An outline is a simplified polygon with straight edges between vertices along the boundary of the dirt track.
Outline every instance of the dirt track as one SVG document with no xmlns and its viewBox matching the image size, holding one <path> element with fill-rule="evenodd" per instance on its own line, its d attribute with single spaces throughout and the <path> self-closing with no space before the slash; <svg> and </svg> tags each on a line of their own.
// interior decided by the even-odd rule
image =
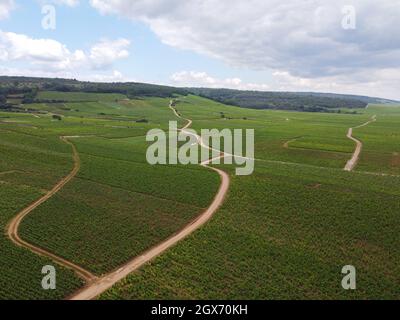
<svg viewBox="0 0 400 320">
<path fill-rule="evenodd" d="M 131 273 L 137 270 L 145 264 L 149 262 L 188 236 L 209 221 L 221 205 L 222 204 L 229 189 L 230 181 L 229 175 L 225 171 L 207 166 L 215 159 L 210 159 L 200 164 L 201 166 L 206 167 L 218 173 L 221 178 L 221 184 L 217 194 L 212 203 L 200 216 L 178 233 L 149 250 L 143 254 L 135 258 L 117 270 L 100 278 L 81 290 L 70 298 L 72 300 L 90 300 L 95 298 L 110 288 L 115 284 L 126 277 Z M 187 124 L 179 131 L 184 131 L 192 125 L 192 120 L 182 118 L 173 106 L 173 101 L 171 101 L 169 106 L 177 117 L 187 121 Z M 199 136 L 195 135 L 199 144 L 211 150 L 211 148 L 205 145 Z M 222 158 L 227 155 L 223 154 L 217 158 Z"/>
<path fill-rule="evenodd" d="M 304 137 L 300 136 L 285 142 L 283 146 L 285 149 L 289 149 L 290 148 L 290 144 Z"/>
<path fill-rule="evenodd" d="M 11 174 L 18 172 L 16 170 L 12 170 L 10 171 L 0 172 L 0 176 Z"/>
<path fill-rule="evenodd" d="M 376 115 L 374 115 L 369 121 L 361 125 L 354 128 L 349 128 L 347 135 L 348 138 L 355 142 L 356 142 L 356 148 L 351 159 L 348 161 L 344 169 L 346 171 L 353 171 L 357 164 L 362 150 L 363 145 L 361 141 L 353 137 L 353 130 L 359 128 L 369 125 L 371 123 L 376 121 Z"/>
<path fill-rule="evenodd" d="M 7 228 L 7 235 L 16 245 L 23 247 L 39 255 L 50 258 L 59 264 L 65 267 L 73 270 L 82 278 L 87 282 L 93 281 L 96 277 L 88 271 L 79 266 L 72 263 L 46 250 L 29 243 L 20 238 L 18 231 L 20 225 L 24 218 L 40 205 L 49 199 L 60 190 L 72 179 L 76 176 L 80 168 L 80 161 L 79 156 L 74 145 L 68 141 L 66 137 L 61 137 L 61 140 L 70 145 L 73 151 L 74 167 L 70 174 L 57 183 L 57 185 L 45 195 L 21 211 L 9 224 Z"/>
</svg>

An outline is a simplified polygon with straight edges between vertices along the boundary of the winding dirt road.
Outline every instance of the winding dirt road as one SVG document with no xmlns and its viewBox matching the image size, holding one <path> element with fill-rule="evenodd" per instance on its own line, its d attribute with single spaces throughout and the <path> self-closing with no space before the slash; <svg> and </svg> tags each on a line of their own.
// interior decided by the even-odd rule
<svg viewBox="0 0 400 320">
<path fill-rule="evenodd" d="M 283 146 L 285 149 L 289 149 L 290 148 L 290 144 L 297 141 L 298 140 L 304 137 L 302 136 L 297 137 L 295 138 L 285 142 Z"/>
<path fill-rule="evenodd" d="M 141 255 L 135 258 L 117 270 L 106 275 L 98 279 L 87 286 L 71 297 L 70 300 L 90 300 L 95 298 L 110 288 L 115 284 L 126 277 L 131 273 L 135 271 L 184 239 L 209 221 L 222 204 L 228 192 L 230 183 L 229 175 L 225 172 L 219 169 L 208 166 L 214 159 L 210 159 L 201 163 L 201 166 L 206 167 L 218 173 L 221 178 L 221 184 L 217 194 L 209 207 L 201 215 L 179 232 Z M 179 131 L 184 131 L 192 125 L 192 120 L 181 117 L 173 106 L 173 101 L 171 101 L 169 106 L 170 108 L 178 118 L 185 120 L 188 123 Z M 213 150 L 205 144 L 204 144 L 200 136 L 187 132 L 187 133 L 195 136 L 198 142 L 202 146 L 211 150 Z M 216 158 L 222 158 L 227 156 L 225 153 Z"/>
<path fill-rule="evenodd" d="M 12 170 L 10 171 L 0 172 L 0 176 L 11 174 L 18 172 L 16 170 Z"/>
<path fill-rule="evenodd" d="M 344 169 L 346 171 L 353 171 L 357 164 L 362 150 L 363 145 L 361 141 L 353 137 L 353 130 L 356 129 L 369 125 L 371 123 L 376 121 L 376 115 L 374 115 L 369 121 L 359 126 L 353 128 L 349 128 L 347 135 L 347 137 L 356 143 L 356 148 L 351 159 L 348 161 Z"/>
<path fill-rule="evenodd" d="M 16 216 L 13 219 L 9 224 L 7 228 L 7 234 L 11 241 L 18 246 L 25 248 L 39 255 L 47 257 L 59 264 L 74 271 L 83 279 L 88 283 L 96 279 L 94 275 L 85 269 L 46 250 L 29 243 L 19 237 L 18 230 L 20 225 L 24 218 L 59 191 L 70 181 L 76 176 L 80 168 L 80 159 L 77 151 L 74 145 L 66 139 L 68 137 L 61 137 L 61 140 L 71 146 L 73 151 L 74 167 L 70 174 L 58 182 L 56 186 L 42 197 L 24 209 Z"/>
</svg>

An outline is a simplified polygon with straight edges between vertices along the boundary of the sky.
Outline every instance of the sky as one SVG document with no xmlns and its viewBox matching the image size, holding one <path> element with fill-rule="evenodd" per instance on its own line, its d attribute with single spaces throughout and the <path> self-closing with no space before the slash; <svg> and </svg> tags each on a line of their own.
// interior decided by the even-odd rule
<svg viewBox="0 0 400 320">
<path fill-rule="evenodd" d="M 205 0 L 0 0 L 0 75 L 38 76 L 76 78 L 80 80 L 114 82 L 121 81 L 135 81 L 178 86 L 219 87 L 247 90 L 286 91 L 308 91 L 359 94 L 400 100 L 400 0 Z"/>
</svg>

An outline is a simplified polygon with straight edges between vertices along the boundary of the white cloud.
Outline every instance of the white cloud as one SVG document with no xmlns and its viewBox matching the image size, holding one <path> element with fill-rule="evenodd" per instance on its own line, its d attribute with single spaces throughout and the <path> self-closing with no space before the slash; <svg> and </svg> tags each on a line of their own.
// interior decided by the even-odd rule
<svg viewBox="0 0 400 320">
<path fill-rule="evenodd" d="M 397 70 L 400 66 L 400 31 L 398 18 L 400 14 L 400 0 L 338 0 L 334 1 L 314 0 L 299 1 L 295 0 L 192 0 L 188 1 L 172 0 L 90 0 L 91 5 L 103 14 L 115 14 L 144 22 L 155 32 L 164 43 L 174 47 L 191 50 L 221 59 L 231 65 L 258 70 L 274 70 L 287 73 L 305 84 L 307 79 L 314 83 L 313 79 L 333 78 L 343 86 L 352 78 L 353 82 L 367 87 L 375 81 L 367 73 L 383 77 L 377 81 L 385 82 L 390 71 L 380 72 L 378 70 Z M 344 30 L 341 23 L 343 18 L 342 8 L 346 5 L 352 5 L 356 8 L 357 26 L 356 30 Z M 398 89 L 389 83 L 393 95 Z"/>
<path fill-rule="evenodd" d="M 223 79 L 210 75 L 205 72 L 187 71 L 183 71 L 175 73 L 170 77 L 172 84 L 183 87 L 196 87 L 225 88 L 243 90 L 270 91 L 299 91 L 308 92 L 312 91 L 319 92 L 326 92 L 356 94 L 371 96 L 382 96 L 391 99 L 399 99 L 399 95 L 391 90 L 391 87 L 400 87 L 400 68 L 396 69 L 385 69 L 379 70 L 371 74 L 369 72 L 360 72 L 354 75 L 355 79 L 344 76 L 331 76 L 316 78 L 305 78 L 294 76 L 286 71 L 277 71 L 273 72 L 271 80 L 267 83 L 250 83 L 242 81 L 240 78 L 227 78 Z"/>
<path fill-rule="evenodd" d="M 116 60 L 126 58 L 129 56 L 129 52 L 126 48 L 130 46 L 130 41 L 122 38 L 117 40 L 112 41 L 104 40 L 94 45 L 91 49 L 89 58 L 97 68 L 102 68 L 110 65 Z"/>
<path fill-rule="evenodd" d="M 4 76 L 14 76 L 37 77 L 56 77 L 61 78 L 76 79 L 84 81 L 105 82 L 116 82 L 137 81 L 125 76 L 120 72 L 114 69 L 112 72 L 104 71 L 106 72 L 96 73 L 91 72 L 89 73 L 82 73 L 81 70 L 55 71 L 52 70 L 50 71 L 43 69 L 21 68 L 12 68 L 8 67 L 0 66 L 0 74 Z"/>
<path fill-rule="evenodd" d="M 274 90 L 287 91 L 310 91 L 327 92 L 353 94 L 357 94 L 369 96 L 382 97 L 390 99 L 399 100 L 400 96 L 396 88 L 400 88 L 400 68 L 386 68 L 377 70 L 362 70 L 355 73 L 350 77 L 346 75 L 339 75 L 314 78 L 305 78 L 294 76 L 286 71 L 277 71 L 273 73 L 273 83 L 272 87 Z"/>
<path fill-rule="evenodd" d="M 71 56 L 71 54 L 65 46 L 57 41 L 50 39 L 34 39 L 30 38 L 26 35 L 0 31 L 0 58 L 5 61 L 10 60 L 28 59 L 35 61 L 41 61 L 58 62 Z"/>
<path fill-rule="evenodd" d="M 9 13 L 15 8 L 15 4 L 14 0 L 0 0 L 0 20 L 4 19 L 9 17 Z"/>
<path fill-rule="evenodd" d="M 32 66 L 56 73 L 61 71 L 70 72 L 77 70 L 104 69 L 108 68 L 117 60 L 125 58 L 129 56 L 128 48 L 131 42 L 127 39 L 109 40 L 103 40 L 97 43 L 92 46 L 88 54 L 81 50 L 70 51 L 67 46 L 53 39 L 34 39 L 22 34 L 18 34 L 11 32 L 4 32 L 0 30 L 0 61 L 9 62 L 17 61 L 31 64 Z"/>
<path fill-rule="evenodd" d="M 55 0 L 55 2 L 60 4 L 64 4 L 68 6 L 74 7 L 78 5 L 80 1 L 78 0 Z"/>
<path fill-rule="evenodd" d="M 146 22 L 165 43 L 179 48 L 190 49 L 218 57 L 232 64 L 248 66 L 256 69 L 271 68 L 284 69 L 303 76 L 340 73 L 347 70 L 370 66 L 372 60 L 376 66 L 383 67 L 394 63 L 399 64 L 397 57 L 400 52 L 400 31 L 398 20 L 400 13 L 400 0 L 337 0 L 334 4 L 321 0 L 310 0 L 306 1 L 290 0 L 285 1 L 277 0 L 193 0 L 184 2 L 176 0 L 137 0 L 133 2 L 126 0 L 90 0 L 91 4 L 102 13 L 115 13 Z M 341 27 L 343 6 L 353 3 L 356 7 L 358 26 L 356 30 L 345 30 Z"/>
<path fill-rule="evenodd" d="M 118 70 L 114 70 L 111 74 L 98 74 L 90 75 L 86 77 L 81 78 L 80 76 L 79 79 L 81 80 L 85 80 L 97 82 L 121 82 L 128 81 L 126 77 L 119 71 Z"/>
<path fill-rule="evenodd" d="M 220 79 L 209 75 L 205 72 L 187 71 L 181 71 L 174 74 L 170 77 L 174 84 L 179 86 L 190 87 L 198 87 L 221 88 L 227 88 L 245 90 L 258 90 L 263 91 L 272 89 L 268 84 L 245 83 L 239 78 L 230 78 Z"/>
<path fill-rule="evenodd" d="M 75 7 L 79 5 L 80 4 L 80 0 L 38 0 L 40 4 L 45 5 L 43 4 L 48 4 L 65 5 L 71 7 Z"/>
<path fill-rule="evenodd" d="M 186 71 L 182 71 L 176 73 L 171 76 L 171 80 L 179 84 L 183 84 L 186 86 L 194 85 L 199 86 L 216 86 L 219 81 L 214 78 L 210 77 L 207 73 L 203 72 L 190 71 L 190 72 Z"/>
</svg>

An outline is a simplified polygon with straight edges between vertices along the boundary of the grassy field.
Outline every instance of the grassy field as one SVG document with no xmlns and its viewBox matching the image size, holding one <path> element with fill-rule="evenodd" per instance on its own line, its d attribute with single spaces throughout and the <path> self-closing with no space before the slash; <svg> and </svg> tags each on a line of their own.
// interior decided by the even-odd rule
<svg viewBox="0 0 400 320">
<path fill-rule="evenodd" d="M 296 165 L 266 164 L 257 163 L 256 174 L 246 178 L 234 178 L 231 191 L 225 205 L 208 225 L 158 259 L 126 279 L 103 295 L 102 299 L 310 299 L 369 299 L 399 298 L 399 262 L 400 255 L 398 234 L 399 230 L 398 219 L 400 190 L 398 178 L 369 176 L 355 173 L 350 174 L 334 169 L 319 169 Z M 341 289 L 341 267 L 349 264 L 356 266 L 358 273 L 358 290 L 351 292 Z"/>
<path fill-rule="evenodd" d="M 0 127 L 0 228 L 4 230 L 11 219 L 23 208 L 41 196 L 50 188 L 70 169 L 71 163 L 68 155 L 70 151 L 55 139 L 44 139 L 24 133 L 19 133 L 4 130 Z M 55 265 L 52 261 L 35 255 L 27 250 L 16 247 L 6 236 L 3 231 L 0 238 L 1 253 L 0 258 L 0 298 L 5 299 L 61 299 L 81 286 L 82 282 L 71 272 L 57 266 L 57 290 L 44 291 L 41 286 L 42 276 L 41 271 L 44 265 Z M 18 119 L 28 119 L 25 117 L 18 117 Z M 42 170 L 45 163 L 46 169 Z M 46 234 L 46 229 L 42 232 Z"/>
<path fill-rule="evenodd" d="M 207 170 L 196 166 L 168 166 L 152 167 L 147 164 L 145 156 L 148 144 L 145 140 L 146 132 L 155 127 L 168 128 L 168 120 L 176 119 L 168 108 L 169 99 L 148 99 L 144 101 L 123 102 L 116 116 L 122 120 L 116 120 L 98 116 L 97 105 L 112 113 L 106 102 L 83 104 L 85 117 L 74 117 L 64 110 L 62 121 L 54 121 L 51 116 L 53 110 L 45 110 L 42 105 L 30 105 L 30 109 L 37 109 L 36 115 L 3 114 L 2 122 L 4 130 L 20 133 L 28 137 L 35 137 L 44 145 L 53 140 L 63 152 L 63 163 L 70 170 L 72 160 L 69 148 L 60 141 L 59 136 L 70 135 L 83 135 L 88 137 L 73 139 L 81 158 L 81 169 L 77 177 L 56 195 L 37 209 L 23 221 L 19 230 L 22 238 L 72 261 L 99 275 L 112 270 L 179 230 L 197 216 L 211 201 L 218 187 L 219 178 Z M 148 117 L 149 123 L 135 122 L 135 117 Z M 51 169 L 52 161 L 44 161 L 46 169 Z M 4 140 L 6 144 L 17 143 L 10 138 Z M 25 147 L 34 148 L 28 139 Z M 66 175 L 68 170 L 60 170 L 59 175 Z M 180 182 L 184 184 L 184 191 L 179 188 Z M 21 153 L 20 162 L 25 161 Z M 32 157 L 33 162 L 38 157 Z"/>
<path fill-rule="evenodd" d="M 256 146 L 257 158 L 268 160 L 285 161 L 332 167 L 342 168 L 353 151 L 354 144 L 345 137 L 349 127 L 358 125 L 366 121 L 369 117 L 363 114 L 355 115 L 293 112 L 249 110 L 226 106 L 195 97 L 188 97 L 178 107 L 179 111 L 195 120 L 194 127 L 199 129 L 203 127 L 227 128 L 251 128 L 256 130 Z M 283 147 L 285 143 L 294 139 L 298 139 L 289 144 L 289 150 Z M 221 117 L 222 112 L 225 118 Z"/>
<path fill-rule="evenodd" d="M 398 261 L 400 257 L 398 216 L 400 199 L 400 178 L 373 175 L 362 173 L 347 173 L 341 170 L 353 149 L 345 137 L 348 128 L 359 125 L 377 113 L 380 120 L 381 109 L 371 109 L 360 115 L 342 115 L 306 114 L 266 111 L 261 113 L 222 106 L 195 98 L 190 98 L 188 102 L 177 106 L 179 110 L 185 117 L 197 119 L 193 126 L 237 127 L 256 126 L 257 141 L 256 157 L 267 161 L 257 161 L 255 175 L 248 177 L 233 177 L 232 189 L 225 204 L 212 221 L 202 229 L 164 255 L 129 277 L 102 295 L 101 299 L 303 299 L 400 299 L 398 289 L 400 282 Z M 341 268 L 348 264 L 356 266 L 358 273 L 358 290 L 351 292 L 341 289 Z M 308 145 L 296 143 L 283 154 L 281 142 L 297 136 L 307 136 Z M 386 134 L 395 134 L 397 128 L 388 126 L 385 132 L 378 132 L 382 140 Z M 394 150 L 399 145 L 388 143 L 385 150 Z M 219 112 L 223 112 L 230 120 L 219 119 Z M 373 125 L 362 130 L 375 132 Z M 365 145 L 373 149 L 373 144 L 366 139 Z M 339 152 L 343 153 L 343 157 L 336 158 Z M 325 156 L 314 160 L 317 154 Z M 389 109 L 394 113 L 400 109 Z M 208 117 L 202 118 L 203 111 Z M 259 151 L 264 147 L 268 152 Z"/>
<path fill-rule="evenodd" d="M 38 209 L 35 213 L 25 219 L 21 227 L 21 236 L 33 243 L 44 246 L 95 273 L 102 274 L 112 270 L 179 230 L 193 219 L 210 203 L 218 185 L 218 177 L 206 170 L 195 167 L 152 167 L 146 163 L 143 137 L 136 138 L 114 139 L 110 141 L 97 138 L 77 139 L 76 144 L 82 160 L 82 168 L 77 177 L 68 186 Z M 182 190 L 179 186 L 180 182 L 186 187 Z M 50 229 L 46 234 L 42 233 L 46 228 Z M 206 186 L 212 186 L 209 191 Z"/>
<path fill-rule="evenodd" d="M 53 100 L 69 102 L 103 101 L 110 102 L 126 99 L 126 96 L 121 94 L 96 93 L 71 92 L 66 92 L 46 91 L 38 92 L 37 99 L 42 100 Z"/>
<path fill-rule="evenodd" d="M 353 115 L 241 109 L 194 96 L 180 97 L 176 108 L 183 117 L 193 119 L 193 129 L 222 128 L 256 129 L 256 172 L 250 177 L 236 177 L 232 167 L 222 166 L 232 174 L 232 186 L 226 202 L 210 223 L 187 239 L 104 294 L 103 299 L 179 298 L 184 299 L 267 298 L 328 298 L 399 298 L 398 288 L 400 284 L 398 225 L 400 178 L 365 173 L 399 174 L 399 140 L 400 107 L 372 106 Z M 0 215 L 3 228 L 17 212 L 42 195 L 72 169 L 71 148 L 60 140 L 59 136 L 81 136 L 71 140 L 77 148 L 81 161 L 81 169 L 76 177 L 61 191 L 30 214 L 22 223 L 20 233 L 23 238 L 72 261 L 99 275 L 110 271 L 181 229 L 209 205 L 218 188 L 220 178 L 214 173 L 198 166 L 148 166 L 145 157 L 147 146 L 145 135 L 148 130 L 155 128 L 167 129 L 169 120 L 177 120 L 168 107 L 169 99 L 152 98 L 130 100 L 112 95 L 95 95 L 47 92 L 38 97 L 47 100 L 64 100 L 69 102 L 27 105 L 33 114 L 0 113 L 0 191 L 3 195 L 0 204 Z M 46 292 L 35 286 L 41 277 L 36 269 L 49 262 L 15 246 L 5 236 L 0 240 L 6 251 L 1 257 L 0 298 L 62 298 L 82 284 L 70 271 L 59 269 L 58 292 Z M 364 143 L 363 155 L 354 173 L 342 172 L 354 149 L 354 143 L 346 137 L 348 128 L 358 126 L 368 120 L 376 114 L 378 121 L 366 127 L 355 129 L 354 135 Z M 352 263 L 358 270 L 358 291 L 346 292 L 341 289 L 341 267 Z M 14 287 L 13 278 L 18 278 L 24 287 Z M 15 271 L 7 272 L 16 261 L 21 261 Z M 54 119 L 53 114 L 61 115 L 62 121 Z"/>
<path fill-rule="evenodd" d="M 377 121 L 366 127 L 361 128 L 356 131 L 357 136 L 364 142 L 364 149 L 357 170 L 376 172 L 383 172 L 383 173 L 400 175 L 400 125 L 400 107 L 379 105 L 371 105 L 366 111 L 371 115 L 377 115 Z"/>
</svg>

